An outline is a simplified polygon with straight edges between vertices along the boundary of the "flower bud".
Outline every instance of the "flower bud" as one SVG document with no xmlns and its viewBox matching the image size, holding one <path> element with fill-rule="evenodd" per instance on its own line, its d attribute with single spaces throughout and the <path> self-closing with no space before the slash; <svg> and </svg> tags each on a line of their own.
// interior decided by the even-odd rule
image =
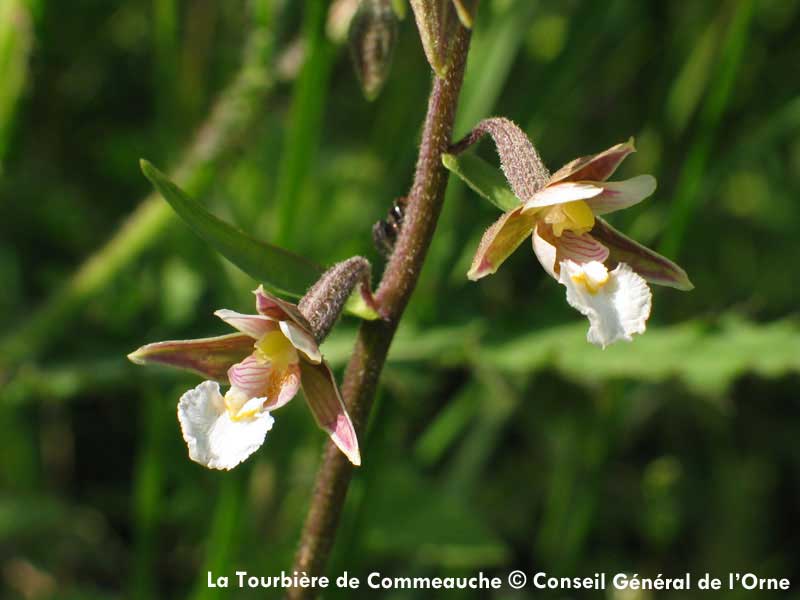
<svg viewBox="0 0 800 600">
<path fill-rule="evenodd" d="M 391 67 L 392 57 L 398 34 L 397 29 L 398 18 L 390 0 L 362 0 L 350 24 L 349 41 L 352 59 L 363 91 L 369 101 L 377 97 L 387 78 Z"/>
<path fill-rule="evenodd" d="M 459 23 L 465 27 L 471 29 L 478 0 L 410 0 L 417 24 L 424 51 L 432 68 L 438 77 L 444 78 L 452 60 L 453 43 Z"/>
<path fill-rule="evenodd" d="M 475 143 L 486 134 L 490 135 L 495 143 L 502 169 L 514 193 L 520 200 L 525 201 L 531 198 L 549 182 L 550 174 L 533 145 L 525 134 L 518 126 L 508 119 L 500 117 L 494 117 L 479 122 L 468 135 L 451 147 L 451 153 L 458 154 Z"/>
<path fill-rule="evenodd" d="M 298 309 L 308 322 L 316 339 L 320 341 L 326 337 L 335 323 L 344 308 L 345 304 L 357 286 L 364 302 L 372 309 L 377 309 L 371 290 L 370 283 L 371 266 L 368 260 L 360 256 L 356 256 L 336 264 L 323 274 L 317 282 L 308 291 L 298 304 Z"/>
</svg>

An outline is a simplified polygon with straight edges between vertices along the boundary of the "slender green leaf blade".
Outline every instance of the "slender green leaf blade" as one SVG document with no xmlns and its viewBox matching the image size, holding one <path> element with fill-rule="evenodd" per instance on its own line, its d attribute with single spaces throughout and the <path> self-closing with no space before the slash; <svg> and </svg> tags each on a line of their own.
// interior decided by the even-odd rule
<svg viewBox="0 0 800 600">
<path fill-rule="evenodd" d="M 167 176 L 146 160 L 141 160 L 141 168 L 145 175 L 178 215 L 197 235 L 208 243 L 227 259 L 273 292 L 294 297 L 301 297 L 309 287 L 314 284 L 322 273 L 322 269 L 313 263 L 282 248 L 259 241 L 240 231 L 213 215 L 169 180 Z"/>
<path fill-rule="evenodd" d="M 464 154 L 457 156 L 450 154 L 444 154 L 441 159 L 445 167 L 460 178 L 473 190 L 485 199 L 489 201 L 502 211 L 508 211 L 518 206 L 520 201 L 510 189 L 501 171 L 480 158 L 472 154 Z"/>
</svg>

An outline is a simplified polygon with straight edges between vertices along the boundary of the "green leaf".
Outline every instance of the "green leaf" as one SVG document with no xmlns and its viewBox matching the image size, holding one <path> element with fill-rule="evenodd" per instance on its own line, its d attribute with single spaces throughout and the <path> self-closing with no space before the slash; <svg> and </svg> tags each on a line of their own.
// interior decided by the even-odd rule
<svg viewBox="0 0 800 600">
<path fill-rule="evenodd" d="M 520 201 L 510 189 L 501 171 L 480 158 L 472 154 L 464 154 L 457 156 L 450 154 L 442 154 L 442 162 L 445 167 L 464 181 L 470 188 L 504 212 L 511 210 L 519 205 Z"/>
<path fill-rule="evenodd" d="M 693 391 L 701 395 L 719 396 L 740 376 L 753 373 L 765 378 L 775 378 L 800 371 L 800 328 L 795 320 L 787 319 L 767 324 L 754 324 L 732 314 L 725 315 L 712 324 L 697 320 L 665 328 L 653 328 L 629 344 L 619 343 L 602 350 L 586 342 L 586 322 L 578 322 L 521 335 L 500 345 L 483 347 L 478 358 L 479 363 L 491 366 L 507 373 L 529 374 L 546 369 L 556 369 L 571 381 L 592 385 L 604 380 L 622 378 L 651 382 L 663 382 L 676 378 L 681 380 Z"/>
<path fill-rule="evenodd" d="M 299 298 L 322 275 L 322 269 L 313 263 L 282 248 L 255 239 L 233 227 L 212 214 L 169 180 L 167 176 L 143 158 L 140 163 L 142 171 L 178 215 L 196 234 L 243 271 L 261 283 L 272 292 Z"/>
<path fill-rule="evenodd" d="M 194 232 L 240 269 L 261 283 L 272 293 L 299 298 L 322 276 L 323 269 L 304 258 L 277 246 L 256 240 L 216 217 L 169 180 L 167 176 L 143 158 L 140 162 L 142 171 L 173 209 Z M 345 305 L 345 312 L 363 319 L 372 320 L 379 318 L 377 313 L 366 304 L 357 289 Z"/>
</svg>

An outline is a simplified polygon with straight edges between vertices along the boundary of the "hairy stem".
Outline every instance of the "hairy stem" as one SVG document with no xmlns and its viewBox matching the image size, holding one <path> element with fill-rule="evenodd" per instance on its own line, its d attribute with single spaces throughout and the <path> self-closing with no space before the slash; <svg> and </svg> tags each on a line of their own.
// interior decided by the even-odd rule
<svg viewBox="0 0 800 600">
<path fill-rule="evenodd" d="M 459 25 L 454 42 L 454 60 L 445 78 L 435 77 L 429 100 L 413 185 L 409 194 L 404 223 L 376 295 L 377 303 L 386 320 L 364 322 L 359 330 L 353 354 L 346 371 L 342 391 L 357 433 L 364 432 L 382 368 L 399 321 L 417 282 L 441 209 L 448 177 L 440 159 L 450 143 L 457 104 L 462 82 L 470 38 L 470 32 Z M 328 443 L 324 452 L 293 569 L 316 577 L 323 573 L 334 541 L 341 511 L 352 474 L 352 466 L 333 443 Z M 289 600 L 306 600 L 316 596 L 317 590 L 309 588 L 295 588 L 288 591 Z"/>
</svg>

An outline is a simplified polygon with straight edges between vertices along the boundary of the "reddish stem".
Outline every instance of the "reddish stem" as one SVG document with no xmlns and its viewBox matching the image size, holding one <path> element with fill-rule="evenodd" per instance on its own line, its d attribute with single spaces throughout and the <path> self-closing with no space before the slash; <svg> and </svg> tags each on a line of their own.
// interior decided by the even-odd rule
<svg viewBox="0 0 800 600">
<path fill-rule="evenodd" d="M 451 137 L 470 39 L 470 32 L 459 25 L 454 42 L 454 59 L 445 78 L 435 77 L 429 100 L 414 180 L 409 196 L 404 222 L 376 295 L 377 302 L 386 320 L 365 322 L 360 327 L 353 354 L 346 370 L 342 392 L 357 432 L 363 434 L 374 398 L 380 374 L 399 321 L 415 287 L 440 214 L 447 182 L 447 174 L 441 163 L 441 155 L 447 151 Z M 295 561 L 293 571 L 319 577 L 323 574 L 335 537 L 341 511 L 353 470 L 351 464 L 331 442 L 325 449 Z M 319 591 L 311 588 L 293 588 L 286 595 L 291 600 L 307 600 L 315 597 Z"/>
</svg>

